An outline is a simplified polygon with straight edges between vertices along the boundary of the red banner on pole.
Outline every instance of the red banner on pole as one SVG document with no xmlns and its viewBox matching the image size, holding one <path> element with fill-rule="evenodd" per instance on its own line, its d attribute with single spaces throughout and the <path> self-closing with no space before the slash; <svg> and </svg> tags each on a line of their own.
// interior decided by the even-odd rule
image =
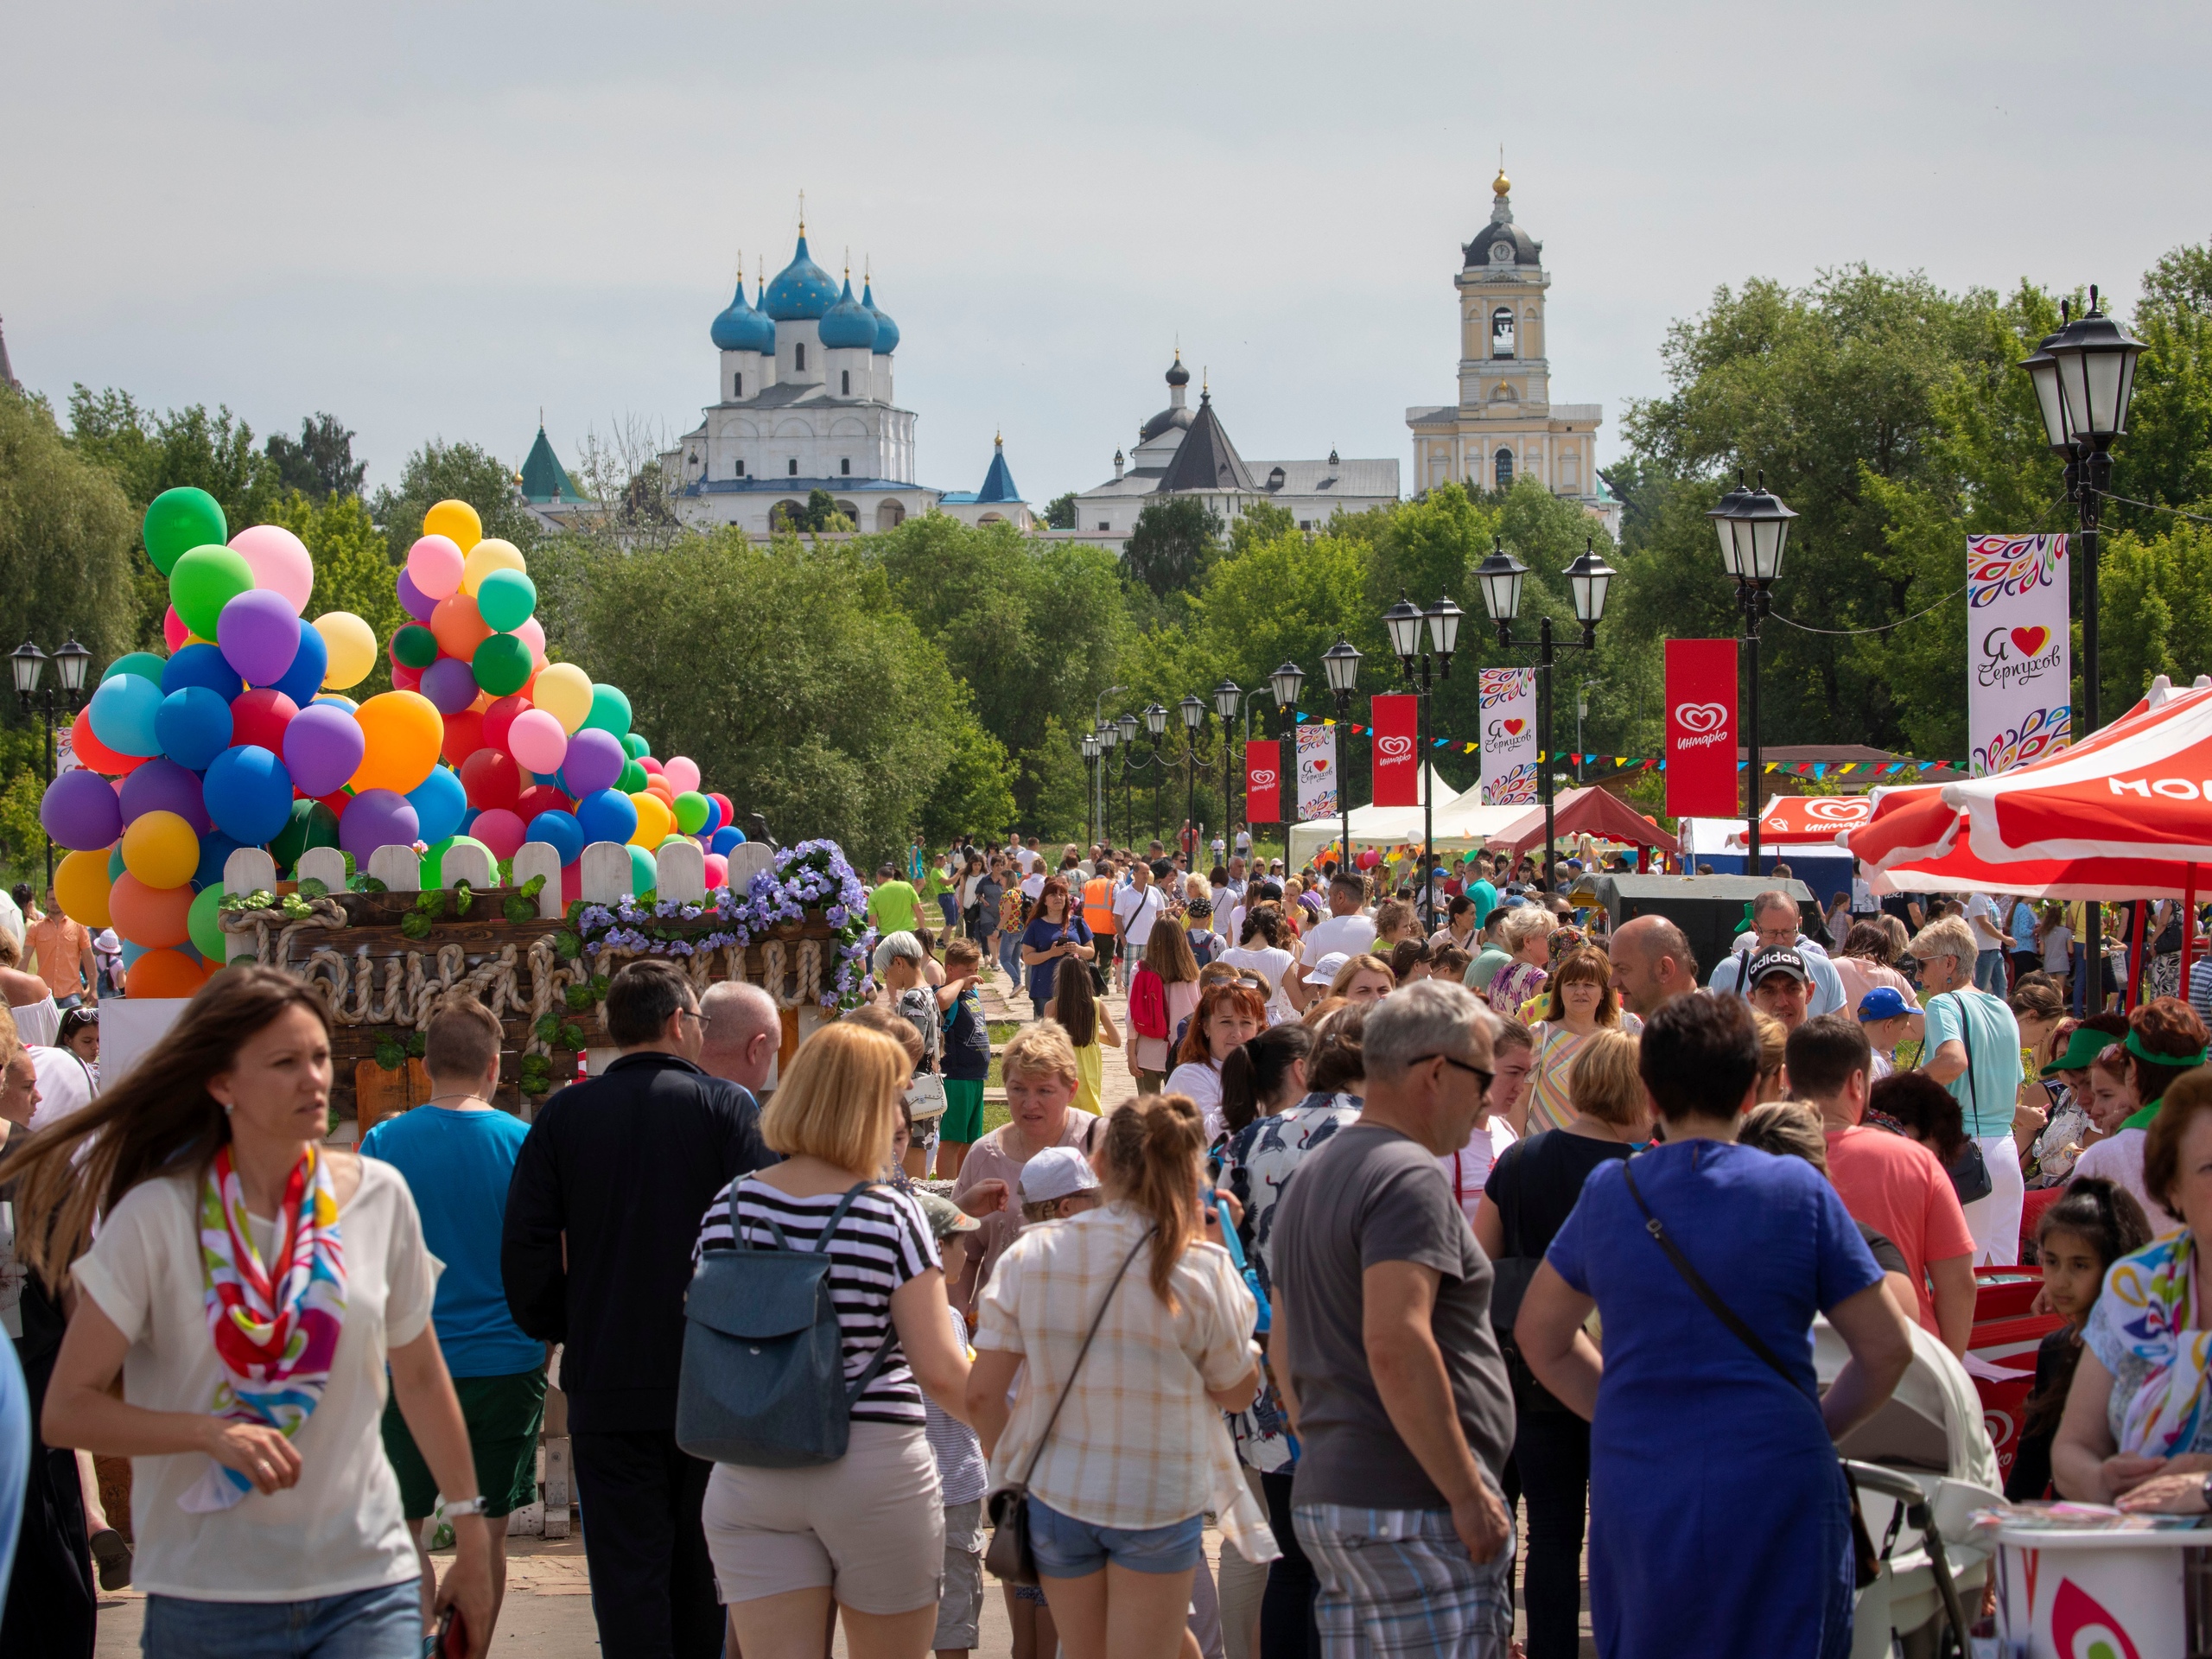
<svg viewBox="0 0 2212 1659">
<path fill-rule="evenodd" d="M 1409 694 L 1385 694 L 1371 698 L 1373 751 L 1374 804 L 1385 807 L 1419 805 L 1418 697 Z"/>
<path fill-rule="evenodd" d="M 1738 815 L 1738 642 L 1733 639 L 1674 639 L 1665 641 L 1667 814 L 1732 818 Z"/>
<path fill-rule="evenodd" d="M 1245 821 L 1248 824 L 1278 823 L 1283 820 L 1281 810 L 1281 774 L 1278 741 L 1255 740 L 1248 742 L 1245 748 Z"/>
</svg>

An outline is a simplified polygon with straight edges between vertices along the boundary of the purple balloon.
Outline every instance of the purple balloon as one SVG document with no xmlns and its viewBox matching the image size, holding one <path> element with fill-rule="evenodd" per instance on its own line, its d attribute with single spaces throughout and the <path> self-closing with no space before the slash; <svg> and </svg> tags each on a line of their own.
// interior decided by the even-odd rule
<svg viewBox="0 0 2212 1659">
<path fill-rule="evenodd" d="M 186 819 L 197 835 L 205 836 L 213 829 L 213 822 L 206 808 L 200 775 L 163 756 L 149 760 L 125 777 L 120 796 L 121 817 L 126 826 L 145 811 L 158 810 L 171 811 Z"/>
<path fill-rule="evenodd" d="M 218 620 L 218 643 L 226 661 L 250 686 L 274 685 L 289 670 L 299 649 L 299 619 L 288 601 L 273 590 L 257 588 L 235 595 L 224 607 Z"/>
<path fill-rule="evenodd" d="M 353 798 L 340 821 L 340 846 L 364 863 L 378 847 L 396 844 L 411 846 L 417 837 L 419 825 L 416 812 L 404 795 L 387 789 L 370 789 Z"/>
<path fill-rule="evenodd" d="M 412 582 L 407 571 L 403 567 L 397 579 L 397 595 L 404 607 L 414 620 L 426 624 L 430 620 L 437 602 L 425 596 Z"/>
<path fill-rule="evenodd" d="M 112 844 L 122 834 L 121 809 L 114 786 L 99 774 L 80 768 L 60 774 L 44 792 L 40 810 L 45 830 L 55 843 L 73 850 L 99 849 Z"/>
<path fill-rule="evenodd" d="M 456 658 L 441 657 L 423 671 L 417 690 L 443 714 L 449 715 L 464 711 L 474 702 L 479 690 L 470 663 Z"/>
<path fill-rule="evenodd" d="M 359 768 L 365 752 L 365 734 L 352 713 L 334 703 L 315 702 L 303 708 L 284 728 L 283 759 L 296 786 L 305 795 L 318 798 L 327 796 L 342 787 Z"/>
<path fill-rule="evenodd" d="M 619 737 L 599 728 L 585 728 L 569 737 L 561 773 L 571 794 L 577 798 L 602 789 L 612 788 L 619 779 L 628 756 Z"/>
</svg>

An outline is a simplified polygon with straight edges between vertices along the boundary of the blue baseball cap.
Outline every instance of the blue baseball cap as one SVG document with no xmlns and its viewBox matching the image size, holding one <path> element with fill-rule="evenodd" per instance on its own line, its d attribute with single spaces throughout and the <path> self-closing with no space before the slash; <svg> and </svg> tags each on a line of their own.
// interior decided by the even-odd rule
<svg viewBox="0 0 2212 1659">
<path fill-rule="evenodd" d="M 1901 993 L 1892 987 L 1878 986 L 1868 991 L 1858 1005 L 1857 1016 L 1862 1021 L 1879 1020 L 1904 1015 L 1911 1011 Z"/>
</svg>

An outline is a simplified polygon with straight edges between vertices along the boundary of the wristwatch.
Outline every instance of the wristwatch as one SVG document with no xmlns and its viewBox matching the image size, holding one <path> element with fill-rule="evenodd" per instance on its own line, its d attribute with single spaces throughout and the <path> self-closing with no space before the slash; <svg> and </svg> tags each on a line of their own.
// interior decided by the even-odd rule
<svg viewBox="0 0 2212 1659">
<path fill-rule="evenodd" d="M 486 1512 L 486 1501 L 481 1495 L 467 1500 L 446 1504 L 442 1512 L 446 1519 L 449 1520 L 469 1516 L 483 1516 Z"/>
<path fill-rule="evenodd" d="M 2208 1511 L 2212 1511 L 2212 1471 L 2208 1471 L 2202 1481 L 2200 1491 Z"/>
</svg>

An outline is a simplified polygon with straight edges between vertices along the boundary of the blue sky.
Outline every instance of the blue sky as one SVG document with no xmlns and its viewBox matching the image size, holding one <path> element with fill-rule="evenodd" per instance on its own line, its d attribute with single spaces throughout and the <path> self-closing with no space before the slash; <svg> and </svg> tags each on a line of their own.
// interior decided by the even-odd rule
<svg viewBox="0 0 2212 1659">
<path fill-rule="evenodd" d="M 917 412 L 923 482 L 976 488 L 997 429 L 1029 499 L 1097 482 L 1166 392 L 1160 380 L 1177 338 L 1247 456 L 1408 455 L 1403 410 L 1452 396 L 1457 248 L 1485 219 L 1501 142 L 1520 221 L 1547 245 L 1555 397 L 1606 404 L 1602 454 L 1616 454 L 1623 400 L 1659 392 L 1665 327 L 1754 274 L 1796 282 L 1859 258 L 1959 285 L 2100 283 L 2125 300 L 2161 251 L 2209 235 L 2201 86 L 2212 13 L 2183 5 L 1631 6 L 1004 5 L 147 5 L 16 6 L 0 28 L 9 95 L 0 102 L 0 310 L 17 375 L 61 403 L 72 381 L 124 386 L 157 405 L 226 403 L 264 433 L 326 408 L 355 428 L 373 486 L 428 436 L 473 440 L 519 461 L 538 419 L 572 463 L 584 431 L 629 419 L 683 430 L 715 386 L 708 322 L 728 299 L 734 261 L 789 258 L 802 188 L 817 262 L 874 259 L 878 300 L 900 323 L 898 398 Z"/>
</svg>

